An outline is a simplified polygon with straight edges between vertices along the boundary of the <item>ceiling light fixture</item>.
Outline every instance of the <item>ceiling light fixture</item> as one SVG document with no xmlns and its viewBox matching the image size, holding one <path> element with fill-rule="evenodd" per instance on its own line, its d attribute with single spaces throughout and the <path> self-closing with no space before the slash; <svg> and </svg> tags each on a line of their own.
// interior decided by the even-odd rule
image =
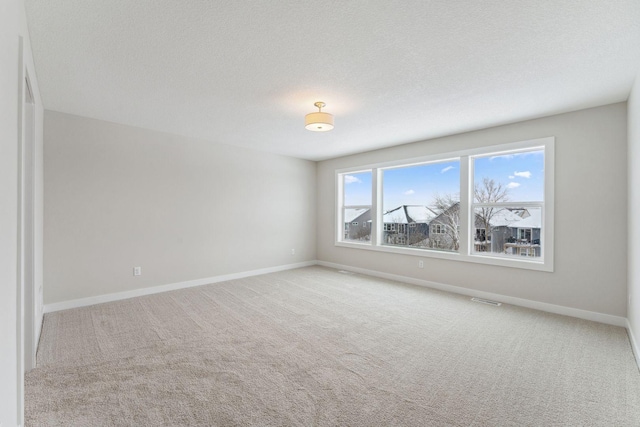
<svg viewBox="0 0 640 427">
<path fill-rule="evenodd" d="M 322 108 L 326 106 L 324 102 L 315 102 L 314 104 L 318 109 L 320 111 L 316 112 L 310 113 L 305 116 L 305 127 L 307 130 L 319 132 L 329 131 L 334 128 L 334 120 L 333 115 L 321 111 Z"/>
</svg>

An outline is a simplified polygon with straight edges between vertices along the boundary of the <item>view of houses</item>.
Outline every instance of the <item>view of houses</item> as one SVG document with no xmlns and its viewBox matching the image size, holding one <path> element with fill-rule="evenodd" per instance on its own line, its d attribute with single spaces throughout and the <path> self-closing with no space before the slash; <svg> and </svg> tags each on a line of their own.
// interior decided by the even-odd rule
<svg viewBox="0 0 640 427">
<path fill-rule="evenodd" d="M 419 205 L 402 205 L 387 211 L 383 215 L 382 244 L 390 245 L 450 251 L 459 250 L 459 203 L 454 203 L 450 206 L 437 209 Z M 541 257 L 540 237 L 542 221 L 540 208 L 511 207 L 507 208 L 482 207 L 475 210 L 475 228 L 473 236 L 473 251 L 478 252 L 490 252 L 516 256 Z M 344 209 L 344 229 L 343 240 L 348 241 L 369 241 L 371 237 L 371 213 L 369 208 L 348 209 Z"/>
</svg>

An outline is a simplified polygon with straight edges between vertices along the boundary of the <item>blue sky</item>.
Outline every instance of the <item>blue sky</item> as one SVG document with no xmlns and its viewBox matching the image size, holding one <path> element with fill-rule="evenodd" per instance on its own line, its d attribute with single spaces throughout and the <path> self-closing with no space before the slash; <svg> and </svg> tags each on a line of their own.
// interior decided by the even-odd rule
<svg viewBox="0 0 640 427">
<path fill-rule="evenodd" d="M 459 161 L 447 161 L 449 162 L 432 163 L 424 165 L 384 170 L 383 175 L 383 209 L 387 211 L 401 205 L 432 205 L 435 194 L 450 194 L 459 197 L 460 168 Z"/>
<path fill-rule="evenodd" d="M 474 164 L 474 178 L 475 182 L 482 182 L 483 177 L 487 177 L 497 182 L 501 183 L 508 188 L 509 201 L 542 201 L 544 190 L 544 155 L 543 151 L 534 151 L 530 152 L 497 156 L 491 156 L 476 158 Z"/>
<path fill-rule="evenodd" d="M 372 183 L 371 172 L 362 172 L 364 173 L 351 174 L 345 175 L 344 180 L 345 183 L 344 188 L 344 206 L 353 205 L 372 205 Z"/>
<path fill-rule="evenodd" d="M 460 166 L 458 161 L 440 162 L 408 167 L 387 169 L 383 171 L 383 209 L 387 211 L 403 204 L 412 205 L 432 205 L 434 196 L 450 194 L 457 198 L 459 192 Z M 474 160 L 474 179 L 480 182 L 487 177 L 508 187 L 509 201 L 539 201 L 543 199 L 544 156 L 542 151 L 493 156 L 479 157 Z M 345 175 L 345 205 L 371 205 L 371 172 Z"/>
</svg>

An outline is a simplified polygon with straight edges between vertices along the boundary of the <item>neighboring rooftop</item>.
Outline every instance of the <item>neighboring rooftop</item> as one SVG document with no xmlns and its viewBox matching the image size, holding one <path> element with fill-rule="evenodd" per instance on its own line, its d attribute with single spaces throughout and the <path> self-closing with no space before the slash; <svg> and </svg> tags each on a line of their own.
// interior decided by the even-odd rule
<svg viewBox="0 0 640 427">
<path fill-rule="evenodd" d="M 344 219 L 343 217 L 344 222 L 351 222 L 365 213 L 371 209 L 365 208 L 360 208 L 356 209 L 348 208 L 344 210 Z"/>
<path fill-rule="evenodd" d="M 426 206 L 418 205 L 402 205 L 383 214 L 383 223 L 402 223 L 406 224 L 413 223 L 428 223 L 438 215 L 435 212 Z"/>
</svg>

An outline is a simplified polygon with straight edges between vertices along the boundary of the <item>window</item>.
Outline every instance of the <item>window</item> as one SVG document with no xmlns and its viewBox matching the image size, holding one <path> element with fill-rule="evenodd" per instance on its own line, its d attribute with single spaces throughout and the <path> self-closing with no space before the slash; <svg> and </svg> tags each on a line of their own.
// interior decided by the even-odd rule
<svg viewBox="0 0 640 427">
<path fill-rule="evenodd" d="M 377 164 L 354 170 L 336 170 L 338 217 L 338 231 L 335 244 L 365 249 L 547 271 L 553 271 L 553 195 L 554 137 L 472 149 L 415 159 Z"/>
<path fill-rule="evenodd" d="M 342 197 L 341 204 L 341 222 L 344 223 L 344 232 L 341 241 L 348 242 L 366 244 L 370 244 L 371 234 L 371 228 L 363 226 L 371 219 L 372 191 L 372 173 L 370 170 L 345 174 L 341 175 L 339 182 Z M 361 227 L 357 227 L 360 222 L 364 225 Z"/>
<path fill-rule="evenodd" d="M 416 249 L 427 249 L 435 247 L 429 236 L 429 225 L 433 220 L 448 221 L 450 216 L 448 209 L 459 201 L 460 173 L 460 159 L 448 159 L 438 161 L 424 162 L 408 165 L 380 168 L 382 190 L 383 218 L 384 225 L 393 224 L 396 228 L 384 227 L 381 243 L 388 246 L 401 245 Z M 457 234 L 454 227 L 450 236 L 441 236 L 442 244 L 438 247 L 455 250 L 458 244 Z M 437 228 L 439 234 L 447 234 L 444 224 Z M 402 234 L 401 238 L 392 233 Z"/>
<path fill-rule="evenodd" d="M 518 228 L 518 239 L 522 241 L 524 241 L 531 242 L 532 230 L 533 229 L 526 229 Z"/>
<path fill-rule="evenodd" d="M 433 234 L 444 234 L 445 232 L 445 226 L 442 224 L 432 224 L 431 226 L 430 233 Z"/>
<path fill-rule="evenodd" d="M 540 249 L 541 234 L 543 230 L 542 215 L 544 204 L 544 188 L 545 150 L 538 147 L 532 149 L 515 151 L 504 153 L 493 153 L 471 157 L 473 173 L 473 198 L 471 206 L 476 233 L 473 248 L 474 254 L 480 256 L 523 256 L 540 257 L 543 253 L 534 249 L 533 240 L 537 241 L 536 248 Z"/>
</svg>

